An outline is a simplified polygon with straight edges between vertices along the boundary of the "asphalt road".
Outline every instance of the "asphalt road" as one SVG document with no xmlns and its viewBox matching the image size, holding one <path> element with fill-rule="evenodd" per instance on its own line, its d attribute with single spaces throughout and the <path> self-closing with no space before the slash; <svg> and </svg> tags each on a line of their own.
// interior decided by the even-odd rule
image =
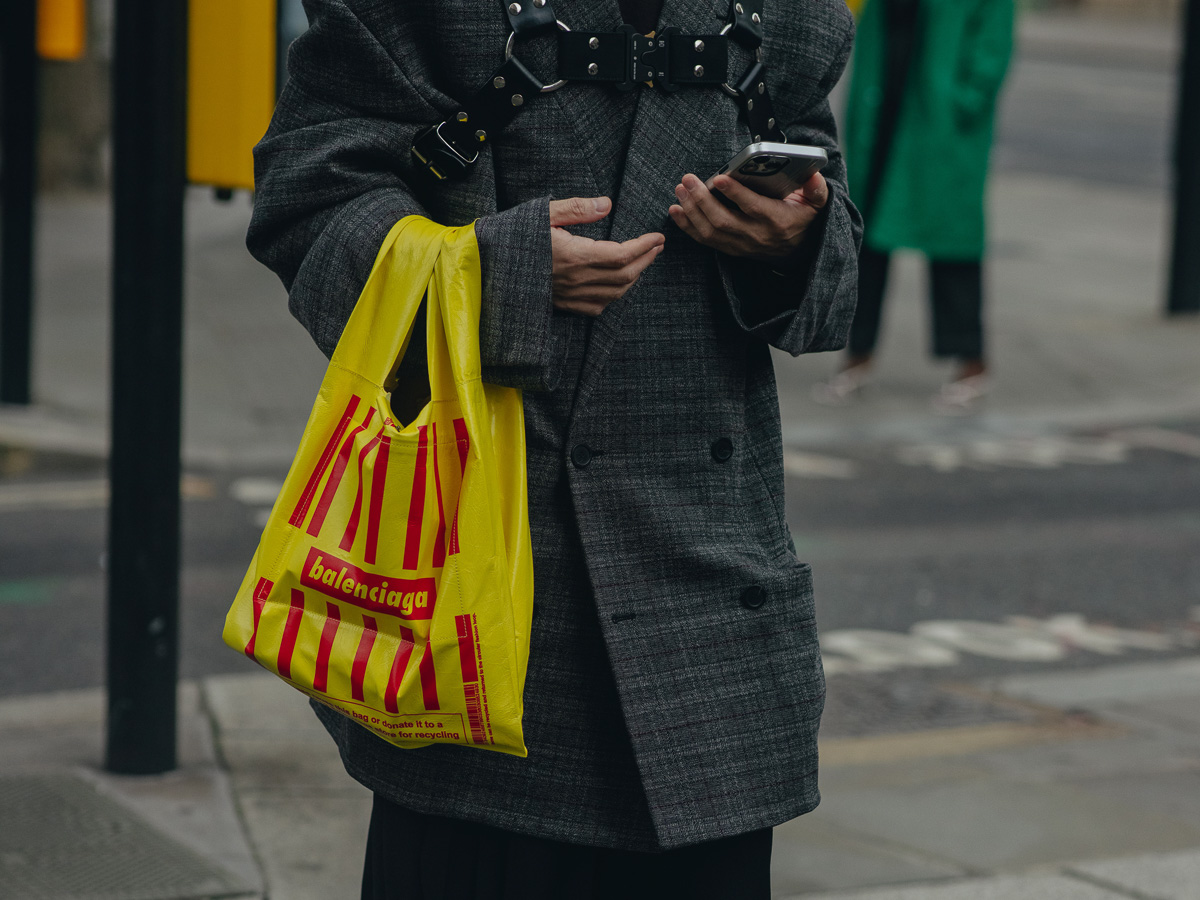
<svg viewBox="0 0 1200 900">
<path fill-rule="evenodd" d="M 1036 32 L 1027 36 L 1010 71 L 1001 100 L 994 161 L 1000 171 L 1048 174 L 1097 183 L 1165 189 L 1170 181 L 1171 150 L 1176 102 L 1176 48 L 1156 45 L 1147 39 L 1145 47 L 1111 47 L 1102 43 L 1058 42 L 1054 33 L 1039 40 Z"/>
</svg>

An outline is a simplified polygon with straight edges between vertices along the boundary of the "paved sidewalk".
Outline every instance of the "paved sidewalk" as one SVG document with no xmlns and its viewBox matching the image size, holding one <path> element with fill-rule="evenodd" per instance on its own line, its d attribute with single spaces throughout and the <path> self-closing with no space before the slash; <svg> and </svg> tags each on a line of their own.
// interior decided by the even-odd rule
<svg viewBox="0 0 1200 900">
<path fill-rule="evenodd" d="M 1014 704 L 1037 714 L 1020 722 L 823 742 L 823 805 L 815 812 L 776 829 L 774 896 L 814 900 L 1193 900 L 1200 896 L 1200 658 L 1084 671 L 1007 678 L 971 686 L 995 702 Z M 181 768 L 158 778 L 120 778 L 99 772 L 103 696 L 96 690 L 0 701 L 0 795 L 0 899 L 269 897 L 273 900 L 325 900 L 355 896 L 365 841 L 370 795 L 345 775 L 334 747 L 299 694 L 272 676 L 255 671 L 181 686 Z"/>
</svg>

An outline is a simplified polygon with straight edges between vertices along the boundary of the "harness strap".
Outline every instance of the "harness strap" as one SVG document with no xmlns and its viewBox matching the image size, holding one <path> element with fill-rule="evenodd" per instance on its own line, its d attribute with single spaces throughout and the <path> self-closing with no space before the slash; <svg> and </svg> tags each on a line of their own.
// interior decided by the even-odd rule
<svg viewBox="0 0 1200 900">
<path fill-rule="evenodd" d="M 737 0 L 731 4 L 729 23 L 723 32 L 742 46 L 751 51 L 757 51 L 761 46 L 763 39 L 763 30 L 762 19 L 764 0 Z"/>
<path fill-rule="evenodd" d="M 539 81 L 515 56 L 496 69 L 487 83 L 452 116 L 420 133 L 414 141 L 411 154 L 437 180 L 455 180 L 466 176 L 477 159 L 482 145 L 490 135 L 500 132 L 516 115 L 529 97 L 536 96 L 542 87 Z"/>
<path fill-rule="evenodd" d="M 667 27 L 653 37 L 640 34 L 633 26 L 627 25 L 617 32 L 560 32 L 558 39 L 559 78 L 570 81 L 610 83 L 622 90 L 632 90 L 637 84 L 650 82 L 669 93 L 683 86 L 711 86 L 723 84 L 728 80 L 728 39 L 720 35 L 684 35 L 678 27 Z"/>
<path fill-rule="evenodd" d="M 686 86 L 721 86 L 739 102 L 754 141 L 787 141 L 786 136 L 778 126 L 766 82 L 766 70 L 761 60 L 763 0 L 732 0 L 727 24 L 719 34 L 688 35 L 676 27 L 666 27 L 653 37 L 642 35 L 630 24 L 615 32 L 573 32 L 555 16 L 550 0 L 512 0 L 503 6 L 512 31 L 505 50 L 506 60 L 481 88 L 451 116 L 419 133 L 411 150 L 414 160 L 437 181 L 467 177 L 488 137 L 503 130 L 530 98 L 558 89 L 568 81 L 608 83 L 623 91 L 645 82 L 669 93 Z M 559 81 L 544 86 L 512 53 L 515 40 L 558 30 Z M 755 61 L 735 86 L 727 83 L 730 40 L 756 55 Z"/>
<path fill-rule="evenodd" d="M 755 62 L 733 89 L 737 92 L 737 99 L 743 111 L 754 141 L 766 141 L 787 142 L 787 137 L 778 125 L 766 81 L 766 68 L 761 62 Z"/>
</svg>

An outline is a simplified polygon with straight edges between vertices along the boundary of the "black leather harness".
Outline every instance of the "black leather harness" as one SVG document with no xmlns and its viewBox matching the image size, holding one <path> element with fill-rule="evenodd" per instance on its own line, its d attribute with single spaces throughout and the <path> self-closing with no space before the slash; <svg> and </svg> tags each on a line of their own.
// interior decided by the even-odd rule
<svg viewBox="0 0 1200 900">
<path fill-rule="evenodd" d="M 787 141 L 775 118 L 760 53 L 763 37 L 762 0 L 732 0 L 727 23 L 718 34 L 697 35 L 684 33 L 677 27 L 666 27 L 647 37 L 628 24 L 614 32 L 575 32 L 555 17 L 550 0 L 515 0 L 504 5 L 512 30 L 505 48 L 505 62 L 494 71 L 486 83 L 451 116 L 419 133 L 411 150 L 414 160 L 436 180 L 457 180 L 469 176 L 485 141 L 504 129 L 530 99 L 557 90 L 570 81 L 609 84 L 625 92 L 645 83 L 668 93 L 690 87 L 720 87 L 737 100 L 755 141 Z M 556 32 L 558 41 L 558 80 L 544 85 L 513 53 L 518 40 Z M 736 83 L 729 83 L 729 53 L 731 40 L 754 56 L 754 61 Z"/>
</svg>

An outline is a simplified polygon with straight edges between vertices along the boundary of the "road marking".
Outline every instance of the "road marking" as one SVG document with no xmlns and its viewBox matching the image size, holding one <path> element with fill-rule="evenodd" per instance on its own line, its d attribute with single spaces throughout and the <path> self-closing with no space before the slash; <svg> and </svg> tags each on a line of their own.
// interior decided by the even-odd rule
<svg viewBox="0 0 1200 900">
<path fill-rule="evenodd" d="M 1106 655 L 1120 655 L 1127 649 L 1134 649 L 1165 652 L 1177 648 L 1178 642 L 1165 635 L 1149 632 L 1121 629 L 1109 626 L 1098 626 L 1087 623 L 1084 616 L 1076 614 L 1056 615 L 1043 621 L 1027 617 L 1008 617 L 1007 621 L 1013 625 L 1025 629 L 1041 629 L 1058 640 L 1067 649 L 1079 649 Z"/>
<path fill-rule="evenodd" d="M 58 482 L 35 482 L 19 484 L 0 484 L 0 513 L 25 512 L 44 510 L 79 510 L 103 507 L 109 503 L 110 490 L 107 478 Z M 180 488 L 181 496 L 187 499 L 209 499 L 215 494 L 212 480 L 186 474 L 181 480 Z"/>
<path fill-rule="evenodd" d="M 1053 662 L 1066 657 L 1067 651 L 1054 636 L 1018 626 L 965 620 L 943 620 L 915 624 L 912 629 L 913 635 L 978 656 L 1013 661 L 1038 662 Z"/>
<path fill-rule="evenodd" d="M 1200 437 L 1185 433 L 1155 427 L 1124 430 L 1112 433 L 1110 437 L 1132 446 L 1166 451 L 1200 459 Z"/>
<path fill-rule="evenodd" d="M 959 443 L 924 443 L 895 447 L 895 459 L 903 465 L 928 468 L 939 473 L 953 473 L 965 470 L 990 471 L 999 468 L 1054 470 L 1066 465 L 1113 465 L 1129 462 L 1129 452 L 1135 448 L 1155 449 L 1200 459 L 1200 436 L 1155 427 L 1119 430 L 1098 438 L 1054 436 L 982 439 Z M 851 460 L 790 449 L 784 451 L 785 473 L 792 477 L 849 479 L 859 476 L 859 464 Z"/>
<path fill-rule="evenodd" d="M 84 481 L 62 482 L 49 482 L 9 485 L 0 485 L 0 512 L 24 512 L 44 509 L 75 510 L 102 507 L 108 503 L 109 489 L 107 479 Z"/>
<path fill-rule="evenodd" d="M 1185 629 L 1173 635 L 1090 623 L 1080 614 L 1062 614 L 1043 619 L 1010 616 L 1004 623 L 963 620 L 937 620 L 915 623 L 907 633 L 867 629 L 838 629 L 820 634 L 825 676 L 886 672 L 906 668 L 947 667 L 961 662 L 961 654 L 1021 662 L 1054 662 L 1080 651 L 1112 656 L 1131 651 L 1168 652 L 1196 647 L 1197 635 Z M 1192 617 L 1200 616 L 1200 611 L 1192 610 Z"/>
<path fill-rule="evenodd" d="M 232 498 L 244 504 L 254 506 L 273 506 L 277 497 L 283 486 L 283 481 L 279 479 L 259 477 L 246 477 L 234 481 L 229 488 L 229 493 Z"/>
<path fill-rule="evenodd" d="M 795 477 L 814 478 L 849 479 L 857 476 L 857 467 L 853 462 L 844 459 L 793 450 L 785 450 L 783 459 L 785 474 Z"/>
<path fill-rule="evenodd" d="M 820 642 L 823 654 L 834 653 L 853 661 L 854 669 L 859 672 L 887 671 L 900 667 L 939 667 L 957 665 L 960 661 L 959 652 L 931 641 L 916 639 L 909 635 L 879 630 L 861 629 L 847 629 L 830 632 L 821 636 Z M 835 657 L 826 657 L 826 675 L 831 674 L 831 663 L 835 672 L 848 660 Z"/>
<path fill-rule="evenodd" d="M 926 466 L 944 474 L 965 469 L 990 470 L 999 467 L 1036 469 L 1054 469 L 1068 464 L 1107 465 L 1123 463 L 1128 460 L 1129 444 L 1110 438 L 1073 438 L 1053 436 L 976 440 L 961 444 L 920 444 L 898 448 L 897 458 L 903 465 Z"/>
</svg>

